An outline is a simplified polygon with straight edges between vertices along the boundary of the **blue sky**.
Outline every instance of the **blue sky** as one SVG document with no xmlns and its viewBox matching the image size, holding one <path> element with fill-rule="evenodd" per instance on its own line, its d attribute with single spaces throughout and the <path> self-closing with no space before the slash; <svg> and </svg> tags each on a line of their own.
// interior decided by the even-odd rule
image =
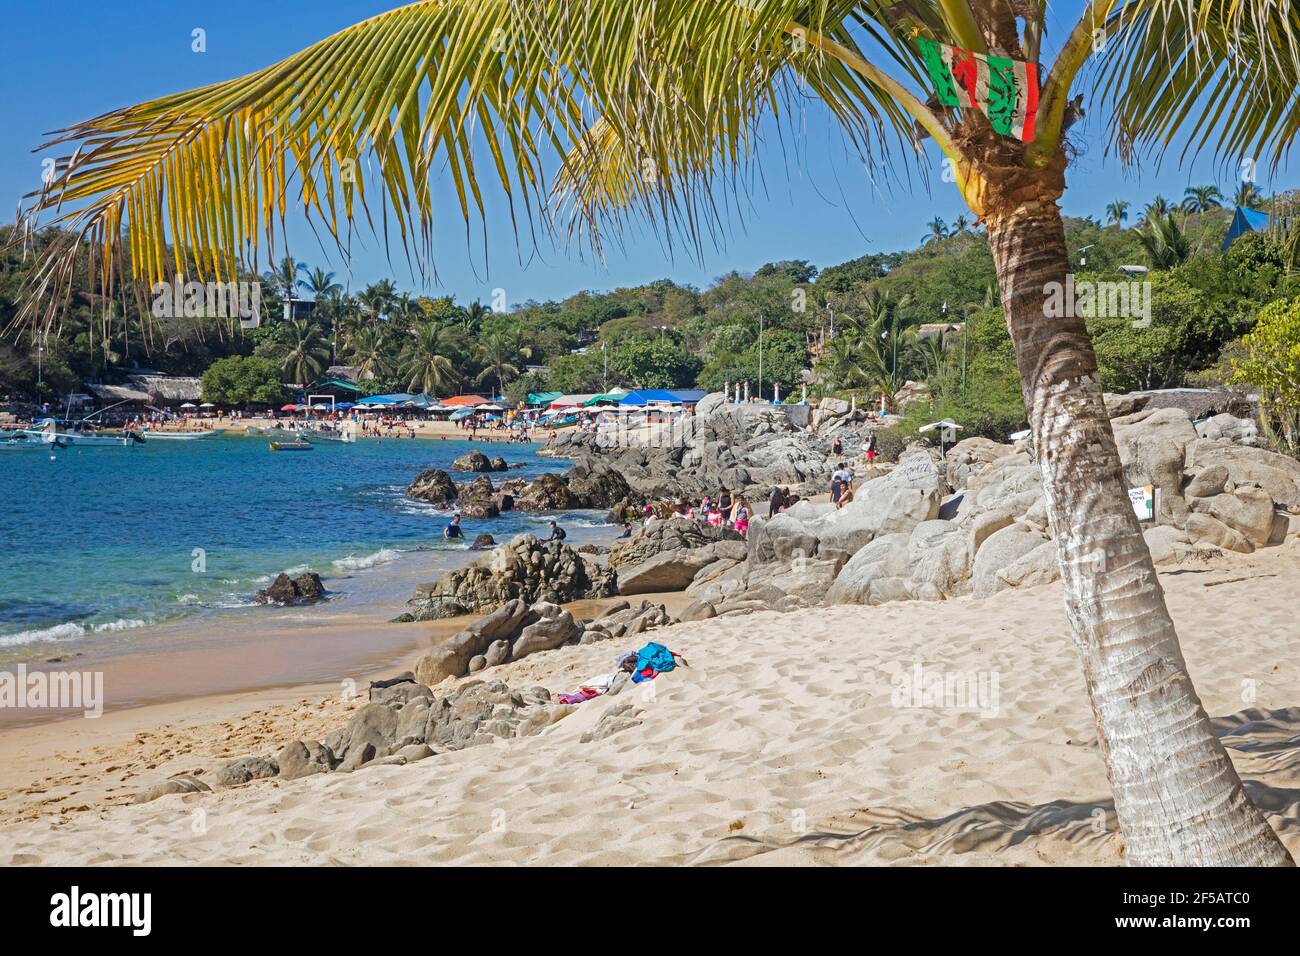
<svg viewBox="0 0 1300 956">
<path fill-rule="evenodd" d="M 824 267 L 870 252 L 885 252 L 915 246 L 934 215 L 947 220 L 968 212 L 952 186 L 933 176 L 929 189 L 915 181 L 874 186 L 824 116 L 812 110 L 793 146 L 769 136 L 762 164 L 765 182 L 742 219 L 732 220 L 724 249 L 707 249 L 703 264 L 679 255 L 670 259 L 656 236 L 638 235 L 621 249 L 611 248 L 603 265 L 562 249 L 517 245 L 500 203 L 489 208 L 487 252 L 478 238 L 469 246 L 449 189 L 435 187 L 439 217 L 434 251 L 440 282 L 419 283 L 401 257 L 387 262 L 381 243 L 367 237 L 365 249 L 355 249 L 349 278 L 345 264 L 333 247 L 323 250 L 307 228 L 290 228 L 291 251 L 297 258 L 331 269 L 354 290 L 387 275 L 405 289 L 489 301 L 493 288 L 504 288 L 511 305 L 530 299 L 561 298 L 581 289 L 608 289 L 666 277 L 702 287 L 732 268 L 746 273 L 769 261 L 801 257 Z M 6 0 L 0 59 L 5 66 L 0 95 L 0 202 L 15 210 L 20 196 L 38 186 L 43 153 L 33 151 L 48 132 L 75 121 L 148 98 L 233 77 L 267 65 L 362 18 L 398 5 L 374 0 Z M 1121 197 L 1138 209 L 1158 192 L 1177 200 L 1187 185 L 1215 181 L 1230 196 L 1237 172 L 1205 159 L 1180 165 L 1176 150 L 1160 165 L 1131 169 L 1105 153 L 1106 115 L 1094 108 L 1074 136 L 1083 150 L 1069 172 L 1063 207 L 1067 214 L 1103 216 L 1106 203 Z M 1082 5 L 1081 0 L 1056 0 L 1041 60 L 1049 66 L 1060 38 Z M 1300 167 L 1293 161 L 1272 179 L 1261 169 L 1261 189 L 1296 187 Z M 207 53 L 191 51 L 192 30 L 206 30 Z"/>
</svg>

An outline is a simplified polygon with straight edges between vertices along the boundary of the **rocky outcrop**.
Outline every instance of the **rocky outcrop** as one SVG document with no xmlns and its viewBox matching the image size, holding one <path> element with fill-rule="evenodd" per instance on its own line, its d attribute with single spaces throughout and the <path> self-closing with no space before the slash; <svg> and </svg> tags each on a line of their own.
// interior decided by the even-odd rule
<svg viewBox="0 0 1300 956">
<path fill-rule="evenodd" d="M 571 548 L 557 542 L 543 543 L 531 534 L 521 534 L 464 568 L 447 571 L 434 583 L 419 586 L 408 605 L 412 610 L 398 620 L 429 620 L 494 609 L 518 599 L 530 605 L 541 600 L 557 604 L 579 599 L 605 597 L 617 593 L 617 577 L 613 570 L 583 556 Z"/>
<path fill-rule="evenodd" d="M 501 511 L 497 499 L 497 493 L 490 478 L 485 474 L 481 474 L 470 482 L 460 488 L 456 506 L 458 511 L 464 516 L 478 519 L 496 517 Z"/>
<path fill-rule="evenodd" d="M 259 604 L 275 604 L 285 606 L 292 606 L 312 604 L 326 599 L 327 593 L 318 574 L 309 572 L 293 578 L 284 573 L 279 574 L 268 588 L 257 592 L 253 599 Z"/>
<path fill-rule="evenodd" d="M 474 450 L 465 453 L 455 458 L 452 463 L 452 470 L 467 472 L 487 472 L 493 470 L 492 463 L 481 451 Z"/>
<path fill-rule="evenodd" d="M 458 495 L 458 488 L 447 472 L 436 468 L 431 468 L 420 472 L 407 488 L 405 493 L 407 497 L 437 505 L 446 505 L 454 501 Z"/>
</svg>

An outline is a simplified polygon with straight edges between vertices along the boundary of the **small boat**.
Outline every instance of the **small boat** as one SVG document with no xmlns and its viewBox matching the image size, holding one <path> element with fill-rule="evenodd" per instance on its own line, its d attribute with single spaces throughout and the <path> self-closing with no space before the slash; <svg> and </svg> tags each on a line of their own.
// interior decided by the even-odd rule
<svg viewBox="0 0 1300 956">
<path fill-rule="evenodd" d="M 299 441 L 273 441 L 268 444 L 271 451 L 305 451 L 313 449 L 312 443 Z"/>
<path fill-rule="evenodd" d="M 142 434 L 130 431 L 119 434 L 93 433 L 75 429 L 58 432 L 52 425 L 40 430 L 31 429 L 23 430 L 29 441 L 54 447 L 65 448 L 74 446 L 109 446 L 130 447 L 135 444 L 143 444 L 146 440 Z"/>
<path fill-rule="evenodd" d="M 282 440 L 316 443 L 352 443 L 355 439 L 351 432 L 327 427 L 300 428 L 292 429 L 275 426 L 266 427 L 249 425 L 245 429 L 246 434 Z"/>
<path fill-rule="evenodd" d="M 211 430 L 185 432 L 173 431 L 146 430 L 144 434 L 145 438 L 150 441 L 160 440 L 179 441 L 188 441 L 199 440 L 224 434 L 225 429 L 209 429 Z"/>
</svg>

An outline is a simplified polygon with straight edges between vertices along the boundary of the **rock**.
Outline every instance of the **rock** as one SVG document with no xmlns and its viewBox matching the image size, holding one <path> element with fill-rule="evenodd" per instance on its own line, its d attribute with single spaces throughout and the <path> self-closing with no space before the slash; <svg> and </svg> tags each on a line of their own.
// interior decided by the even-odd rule
<svg viewBox="0 0 1300 956">
<path fill-rule="evenodd" d="M 1229 479 L 1229 473 L 1226 465 L 1218 464 L 1209 467 L 1195 475 L 1188 484 L 1185 490 L 1186 498 L 1209 498 L 1223 493 Z"/>
<path fill-rule="evenodd" d="M 484 655 L 486 667 L 498 666 L 509 661 L 511 654 L 511 646 L 509 642 L 505 640 L 495 640 L 488 647 Z"/>
<path fill-rule="evenodd" d="M 980 547 L 989 536 L 1015 523 L 1017 517 L 1013 508 L 993 508 L 978 514 L 970 520 L 967 536 L 968 556 L 972 562 L 977 555 Z"/>
<path fill-rule="evenodd" d="M 503 457 L 497 456 L 491 460 L 490 469 L 495 472 L 504 472 L 508 471 L 510 467 Z"/>
<path fill-rule="evenodd" d="M 306 740 L 297 740 L 286 745 L 277 754 L 276 761 L 281 779 L 292 780 L 318 773 L 331 771 L 336 763 L 333 753 L 319 742 Z"/>
<path fill-rule="evenodd" d="M 448 677 L 462 676 L 467 673 L 470 660 L 475 656 L 484 655 L 492 642 L 514 635 L 523 624 L 529 613 L 529 604 L 521 599 L 513 599 L 500 606 L 483 618 L 434 647 L 418 661 L 415 672 L 416 680 L 430 687 Z"/>
<path fill-rule="evenodd" d="M 1247 537 L 1208 514 L 1192 513 L 1185 519 L 1184 530 L 1193 542 L 1205 542 L 1225 549 L 1243 553 L 1252 553 L 1255 547 Z"/>
<path fill-rule="evenodd" d="M 367 703 L 356 711 L 347 725 L 341 731 L 335 744 L 335 738 L 327 737 L 326 744 L 340 762 L 338 769 L 348 771 L 353 770 L 376 756 L 383 756 L 395 741 L 399 715 L 394 708 L 381 703 Z"/>
<path fill-rule="evenodd" d="M 937 488 L 923 489 L 906 483 L 890 480 L 892 475 L 867 483 L 856 493 L 853 501 L 841 508 L 807 524 L 806 528 L 820 540 L 820 547 L 835 548 L 854 554 L 877 536 L 911 532 L 919 523 L 937 518 L 941 496 Z"/>
<path fill-rule="evenodd" d="M 1044 537 L 1019 525 L 1012 525 L 995 532 L 986 539 L 974 559 L 971 580 L 972 593 L 978 598 L 992 596 L 999 588 L 998 572 L 1003 571 L 1042 545 Z"/>
<path fill-rule="evenodd" d="M 482 550 L 494 547 L 496 543 L 492 535 L 488 533 L 480 533 L 475 537 L 471 546 L 473 550 Z"/>
<path fill-rule="evenodd" d="M 287 606 L 305 605 L 315 603 L 325 599 L 326 593 L 320 578 L 316 573 L 309 572 L 292 579 L 285 573 L 279 574 L 268 588 L 257 592 L 254 599 L 259 604 L 266 604 L 270 603 Z"/>
<path fill-rule="evenodd" d="M 149 802 L 166 795 L 203 792 L 211 792 L 211 787 L 202 781 L 188 774 L 180 774 L 145 789 L 137 793 L 131 802 L 138 804 Z"/>
<path fill-rule="evenodd" d="M 460 455 L 453 460 L 452 469 L 458 471 L 483 473 L 493 470 L 491 461 L 483 453 L 475 450 Z"/>
<path fill-rule="evenodd" d="M 1300 462 L 1261 448 L 1248 447 L 1227 442 L 1199 438 L 1186 447 L 1186 466 L 1189 471 L 1197 473 L 1215 465 L 1222 465 L 1228 470 L 1229 480 L 1235 485 L 1255 483 L 1269 494 L 1276 503 L 1289 510 L 1300 509 Z"/>
<path fill-rule="evenodd" d="M 622 502 L 626 502 L 633 498 L 634 494 L 627 481 L 618 471 L 604 464 L 589 465 L 581 462 L 568 477 L 569 490 L 580 503 L 579 508 L 600 509 L 610 508 Z"/>
<path fill-rule="evenodd" d="M 482 670 L 487 666 L 485 655 L 476 655 L 470 659 L 467 668 L 468 673 L 472 674 Z"/>
<path fill-rule="evenodd" d="M 545 618 L 524 628 L 512 648 L 512 659 L 517 660 L 536 652 L 553 649 L 580 638 L 582 630 L 569 611 L 562 611 L 552 617 Z"/>
<path fill-rule="evenodd" d="M 966 540 L 961 528 L 953 522 L 937 519 L 921 523 L 912 532 L 907 546 L 908 584 L 910 592 L 918 598 L 927 600 L 944 599 L 964 593 L 969 590 L 970 559 Z"/>
<path fill-rule="evenodd" d="M 948 485 L 955 490 L 966 487 L 969 478 L 981 472 L 989 465 L 1001 458 L 1013 453 L 1013 447 L 980 437 L 962 439 L 945 454 L 945 475 Z"/>
<path fill-rule="evenodd" d="M 636 719 L 634 715 L 634 705 L 628 703 L 613 705 L 601 716 L 592 730 L 581 735 L 580 742 L 585 744 L 602 740 L 614 734 L 640 725 L 641 721 Z"/>
<path fill-rule="evenodd" d="M 455 500 L 458 496 L 458 488 L 447 472 L 440 469 L 432 468 L 419 473 L 406 490 L 406 497 L 439 505 L 445 505 Z"/>
<path fill-rule="evenodd" d="M 1189 503 L 1195 512 L 1208 515 L 1243 535 L 1256 547 L 1266 545 L 1272 533 L 1274 517 L 1273 499 L 1262 489 L 1249 486 L 1240 486 L 1231 494 L 1219 494 L 1212 497 L 1194 498 Z"/>
<path fill-rule="evenodd" d="M 1176 561 L 1180 551 L 1191 543 L 1186 533 L 1172 526 L 1158 525 L 1147 529 L 1143 533 L 1154 564 L 1159 565 Z"/>
<path fill-rule="evenodd" d="M 1196 425 L 1197 434 L 1202 438 L 1232 442 L 1243 445 L 1261 445 L 1262 441 L 1256 421 L 1248 418 L 1238 418 L 1225 412 L 1202 421 Z"/>
<path fill-rule="evenodd" d="M 410 603 L 412 620 L 429 620 L 496 608 L 516 598 L 529 604 L 542 599 L 560 602 L 606 597 L 618 592 L 617 575 L 613 569 L 584 557 L 566 545 L 540 542 L 533 534 L 518 535 L 466 567 L 445 572 L 436 582 L 418 587 Z M 473 653 L 482 653 L 483 647 Z"/>
<path fill-rule="evenodd" d="M 515 499 L 514 505 L 516 509 L 528 512 L 571 510 L 583 507 L 582 501 L 571 490 L 564 478 L 550 473 L 546 473 L 539 476 L 530 483 L 522 494 Z"/>
<path fill-rule="evenodd" d="M 1060 579 L 1060 569 L 1057 545 L 1051 541 L 1047 541 L 995 573 L 995 589 L 1030 587 L 1053 582 Z"/>
<path fill-rule="evenodd" d="M 639 564 L 621 568 L 619 572 L 619 589 L 622 594 L 634 594 L 683 590 L 690 585 L 697 574 L 715 560 L 712 555 L 703 554 L 704 549 L 663 552 L 656 555 Z"/>
<path fill-rule="evenodd" d="M 707 620 L 716 617 L 716 611 L 714 606 L 711 602 L 698 600 L 684 608 L 679 619 L 684 622 Z"/>
<path fill-rule="evenodd" d="M 256 756 L 250 756 L 232 760 L 217 770 L 213 780 L 217 786 L 228 787 L 244 784 L 252 780 L 276 776 L 279 772 L 279 767 L 273 759 Z"/>
<path fill-rule="evenodd" d="M 403 680 L 372 683 L 368 691 L 368 699 L 373 702 L 380 702 L 399 708 L 416 698 L 422 697 L 429 700 L 433 695 L 429 687 L 423 684 L 416 682 L 413 676 Z"/>
<path fill-rule="evenodd" d="M 618 540 L 610 547 L 609 566 L 619 569 L 622 582 L 622 568 L 638 565 L 659 554 L 666 552 L 678 552 L 701 549 L 720 542 L 734 542 L 738 547 L 731 551 L 715 549 L 712 553 L 716 558 L 731 554 L 740 558 L 745 557 L 746 549 L 741 535 L 732 529 L 714 528 L 689 519 L 674 518 L 654 522 L 639 529 L 632 537 Z"/>
<path fill-rule="evenodd" d="M 404 763 L 412 763 L 435 756 L 435 752 L 426 744 L 418 743 L 408 745 L 399 749 L 395 756 L 402 758 Z"/>
<path fill-rule="evenodd" d="M 1131 415 L 1144 409 L 1150 400 L 1150 396 L 1142 394 L 1124 394 L 1104 393 L 1103 398 L 1108 418 L 1114 418 Z"/>
<path fill-rule="evenodd" d="M 907 570 L 907 551 L 911 534 L 896 533 L 877 537 L 855 553 L 840 571 L 826 595 L 826 604 L 875 604 L 883 594 L 873 592 L 874 585 L 883 579 L 905 577 Z"/>
<path fill-rule="evenodd" d="M 1160 510 L 1156 517 L 1157 523 L 1182 526 L 1188 512 L 1183 493 L 1183 472 L 1186 446 L 1197 439 L 1196 430 L 1183 409 L 1169 407 L 1145 410 L 1114 419 L 1112 423 L 1126 481 L 1130 488 L 1150 484 L 1160 490 Z"/>
</svg>

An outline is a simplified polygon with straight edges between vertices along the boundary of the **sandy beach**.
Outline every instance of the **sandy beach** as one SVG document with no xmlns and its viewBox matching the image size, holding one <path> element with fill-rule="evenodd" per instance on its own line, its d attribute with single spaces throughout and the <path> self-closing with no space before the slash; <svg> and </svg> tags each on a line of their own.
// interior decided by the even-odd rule
<svg viewBox="0 0 1300 956">
<path fill-rule="evenodd" d="M 361 703 L 343 698 L 336 684 L 316 684 L 164 703 L 0 734 L 0 862 L 11 864 L 777 864 L 1117 865 L 1123 859 L 1109 791 L 1058 584 L 999 593 L 991 598 L 822 608 L 787 614 L 768 612 L 672 626 L 652 633 L 691 663 L 616 698 L 589 701 L 539 735 L 469 748 L 404 766 L 376 766 L 285 782 L 274 778 L 212 793 L 167 796 L 146 805 L 124 806 L 132 793 L 173 773 L 206 770 L 228 757 L 269 753 L 295 737 L 321 738 Z M 1300 637 L 1287 596 L 1300 572 L 1300 544 L 1294 537 L 1281 548 L 1162 567 L 1161 575 L 1193 680 L 1253 798 L 1293 853 L 1300 852 L 1300 767 L 1293 758 L 1300 733 Z M 560 693 L 611 667 L 618 641 L 548 651 L 491 671 L 515 688 L 538 684 Z M 609 709 L 631 703 L 640 724 L 593 743 L 580 740 Z M 913 693 L 938 678 L 981 689 L 973 699 Z"/>
</svg>

